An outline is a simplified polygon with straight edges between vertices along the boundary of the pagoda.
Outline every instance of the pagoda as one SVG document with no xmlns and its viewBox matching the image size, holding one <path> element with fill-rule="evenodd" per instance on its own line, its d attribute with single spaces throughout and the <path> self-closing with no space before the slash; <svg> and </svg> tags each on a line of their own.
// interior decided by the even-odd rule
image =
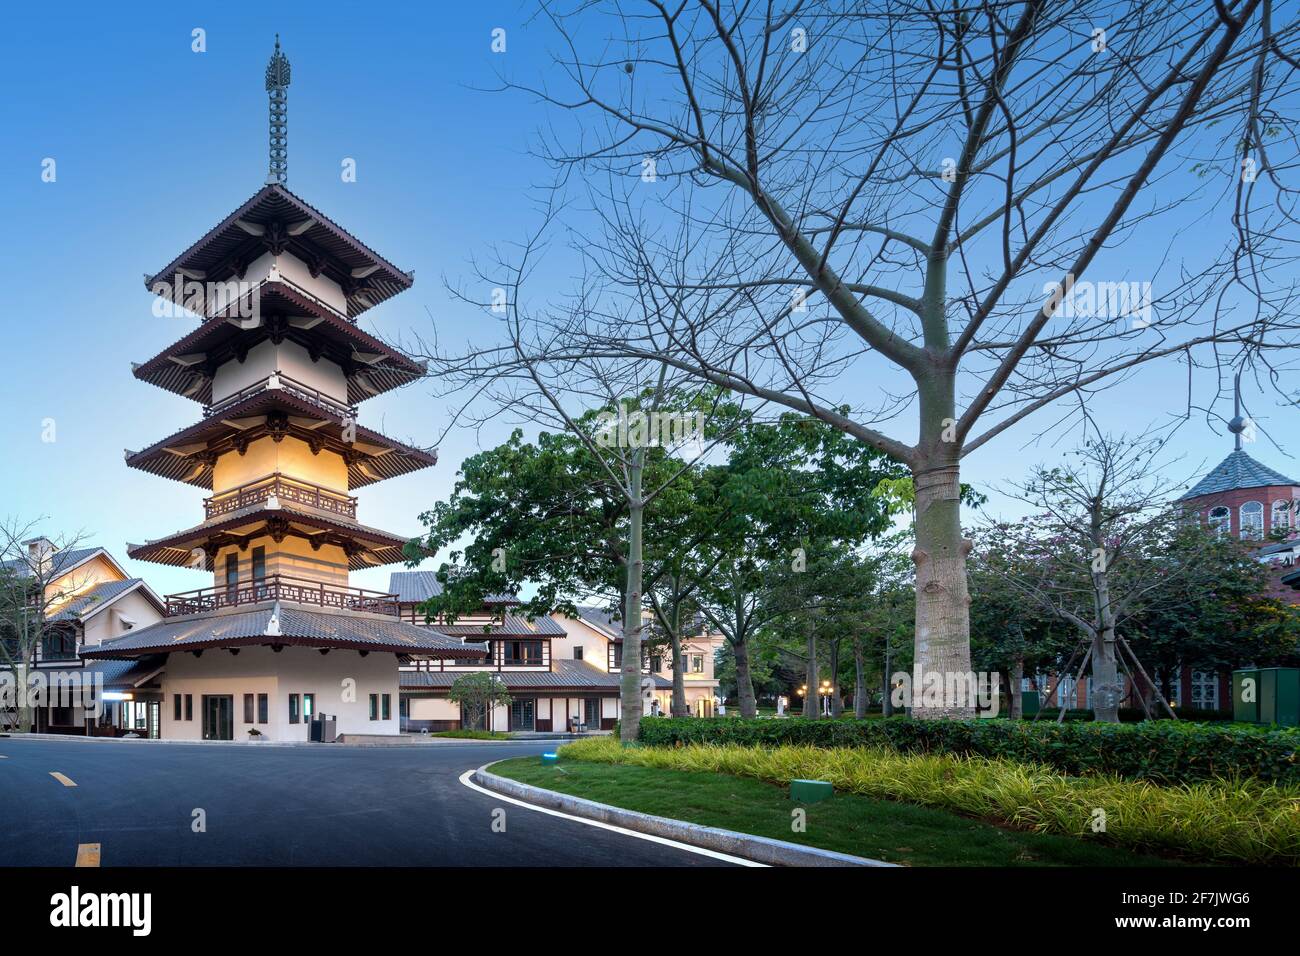
<svg viewBox="0 0 1300 956">
<path fill-rule="evenodd" d="M 202 522 L 127 549 L 131 558 L 211 572 L 211 586 L 166 597 L 166 619 L 86 655 L 118 658 L 170 654 L 166 675 L 186 682 L 172 708 L 164 707 L 164 736 L 198 736 L 197 728 L 167 727 L 188 722 L 192 694 L 228 700 L 203 709 L 201 737 L 227 740 L 237 729 L 285 739 L 300 735 L 312 714 L 336 712 L 353 733 L 396 733 L 397 654 L 436 658 L 478 657 L 484 649 L 400 620 L 397 596 L 350 586 L 350 571 L 400 562 L 409 537 L 360 524 L 355 489 L 436 464 L 436 454 L 395 440 L 357 424 L 359 403 L 422 377 L 425 368 L 358 327 L 359 315 L 412 286 L 413 274 L 401 270 L 287 189 L 287 95 L 291 70 L 278 39 L 265 75 L 270 104 L 270 164 L 266 182 L 255 194 L 157 273 L 144 282 L 165 304 L 197 315 L 198 327 L 133 370 L 136 378 L 200 403 L 199 421 L 125 458 L 130 467 L 206 489 Z M 387 657 L 383 666 L 365 665 L 371 683 L 383 689 L 340 711 L 328 699 L 358 669 L 352 661 L 324 669 L 319 659 L 334 650 Z M 249 691 L 239 715 L 231 680 L 273 689 Z M 218 669 L 198 663 L 209 647 L 229 652 Z M 234 667 L 230 659 L 247 646 L 258 649 L 246 666 Z M 313 661 L 280 652 L 312 649 Z M 178 672 L 178 651 L 192 657 Z"/>
</svg>

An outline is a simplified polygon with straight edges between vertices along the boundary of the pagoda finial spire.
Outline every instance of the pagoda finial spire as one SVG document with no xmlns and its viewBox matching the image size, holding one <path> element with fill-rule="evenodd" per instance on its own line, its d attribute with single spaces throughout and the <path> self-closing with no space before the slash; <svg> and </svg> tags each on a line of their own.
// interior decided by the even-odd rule
<svg viewBox="0 0 1300 956">
<path fill-rule="evenodd" d="M 269 168 L 266 183 L 284 184 L 287 180 L 287 88 L 290 83 L 290 63 L 281 51 L 279 37 L 277 32 L 274 52 L 266 68 L 265 85 L 269 98 Z"/>
<path fill-rule="evenodd" d="M 1237 370 L 1234 379 L 1234 416 L 1228 424 L 1228 429 L 1234 436 L 1236 450 L 1242 450 L 1242 433 L 1246 427 L 1246 423 L 1241 414 L 1240 370 Z"/>
</svg>

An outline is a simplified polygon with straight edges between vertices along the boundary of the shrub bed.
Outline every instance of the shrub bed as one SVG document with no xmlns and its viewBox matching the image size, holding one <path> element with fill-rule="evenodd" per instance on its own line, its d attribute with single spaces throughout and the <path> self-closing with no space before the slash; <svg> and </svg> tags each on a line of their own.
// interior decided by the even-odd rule
<svg viewBox="0 0 1300 956">
<path fill-rule="evenodd" d="M 1045 768 L 1007 760 L 939 754 L 902 754 L 883 748 L 800 746 L 769 747 L 703 744 L 674 747 L 623 747 L 613 738 L 594 738 L 566 745 L 559 750 L 562 758 L 693 772 L 725 773 L 785 784 L 800 777 L 829 781 L 841 792 L 927 805 L 1038 832 L 1062 834 L 1128 848 L 1174 852 L 1203 862 L 1300 863 L 1300 786 L 1281 786 L 1253 781 L 1221 781 L 1169 786 L 1105 777 L 1068 777 Z"/>
<path fill-rule="evenodd" d="M 881 747 L 902 753 L 926 753 L 1003 758 L 1040 764 L 1070 775 L 1097 774 L 1162 783 L 1182 783 L 1233 777 L 1251 777 L 1268 782 L 1300 784 L 1299 732 L 1171 721 L 1136 724 L 1052 723 L 988 719 L 956 720 L 815 720 L 800 718 L 777 720 L 726 718 L 643 718 L 638 740 L 654 747 L 696 743 L 756 746 Z"/>
</svg>

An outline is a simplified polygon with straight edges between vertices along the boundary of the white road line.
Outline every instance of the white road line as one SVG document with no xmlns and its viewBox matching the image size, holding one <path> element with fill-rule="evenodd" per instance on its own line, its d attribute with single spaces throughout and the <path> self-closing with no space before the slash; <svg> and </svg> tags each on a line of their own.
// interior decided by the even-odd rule
<svg viewBox="0 0 1300 956">
<path fill-rule="evenodd" d="M 61 772 L 50 772 L 50 776 L 61 783 L 66 787 L 76 787 L 77 784 Z"/>
<path fill-rule="evenodd" d="M 470 788 L 494 799 L 514 804 L 530 810 L 631 837 L 667 846 L 695 854 L 746 867 L 766 867 L 766 864 L 729 855 L 650 834 L 643 833 L 598 821 L 569 814 L 549 808 L 537 806 L 518 799 L 503 795 L 474 783 L 471 778 L 477 770 L 471 769 L 462 774 L 459 779 L 461 783 Z"/>
</svg>

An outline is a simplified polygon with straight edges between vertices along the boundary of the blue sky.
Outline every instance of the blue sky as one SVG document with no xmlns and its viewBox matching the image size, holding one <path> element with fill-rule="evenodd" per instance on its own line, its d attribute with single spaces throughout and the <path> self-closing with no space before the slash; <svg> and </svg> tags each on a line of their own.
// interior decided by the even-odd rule
<svg viewBox="0 0 1300 956">
<path fill-rule="evenodd" d="M 444 340 L 464 339 L 482 325 L 480 314 L 451 301 L 442 283 L 470 277 L 470 257 L 524 236 L 535 223 L 535 186 L 548 180 L 548 169 L 527 153 L 543 112 L 522 97 L 488 92 L 499 68 L 527 78 L 543 75 L 549 61 L 544 30 L 525 24 L 530 5 L 482 0 L 474 4 L 220 4 L 196 14 L 171 3 L 59 5 L 57 22 L 48 7 L 24 3 L 6 11 L 0 165 L 7 358 L 0 435 L 9 454 L 0 475 L 0 515 L 29 518 L 46 515 L 49 534 L 81 530 L 125 561 L 125 544 L 161 536 L 201 519 L 203 490 L 132 471 L 123 464 L 123 449 L 139 449 L 197 419 L 196 404 L 133 379 L 128 369 L 189 331 L 190 321 L 153 317 L 143 280 L 260 188 L 266 169 L 266 100 L 261 76 L 277 30 L 294 70 L 289 96 L 289 187 L 418 279 L 413 289 L 365 314 L 361 324 L 389 339 L 428 329 L 431 314 Z M 449 493 L 459 461 L 477 448 L 475 435 L 458 431 L 442 444 L 438 467 L 362 490 L 360 518 L 368 524 L 402 533 L 418 531 L 417 513 Z M 1094 415 L 1116 431 L 1139 431 L 1180 407 L 1186 372 L 1170 365 L 1146 371 L 1095 404 Z M 399 438 L 426 445 L 441 431 L 440 407 L 420 384 L 364 403 L 362 423 Z M 965 478 L 979 486 L 1019 475 L 1029 465 L 1063 450 L 1031 447 L 1030 429 L 1010 432 L 966 459 Z M 1196 418 L 1179 431 L 1167 449 L 1188 475 L 1226 455 L 1231 441 Z M 203 586 L 210 580 L 193 572 L 127 561 L 128 569 L 164 592 Z M 1251 451 L 1265 463 L 1294 475 L 1300 467 L 1265 440 Z M 1280 434 L 1285 421 L 1261 400 L 1260 421 Z M 382 588 L 387 570 L 357 575 L 356 584 Z M 491 53 L 491 30 L 507 29 L 507 53 Z M 350 156 L 357 164 L 357 183 L 343 183 L 339 164 Z M 41 162 L 49 156 L 57 162 L 57 182 L 41 182 Z M 206 30 L 206 53 L 191 52 L 192 29 Z M 55 441 L 41 441 L 46 419 L 54 421 Z"/>
</svg>

